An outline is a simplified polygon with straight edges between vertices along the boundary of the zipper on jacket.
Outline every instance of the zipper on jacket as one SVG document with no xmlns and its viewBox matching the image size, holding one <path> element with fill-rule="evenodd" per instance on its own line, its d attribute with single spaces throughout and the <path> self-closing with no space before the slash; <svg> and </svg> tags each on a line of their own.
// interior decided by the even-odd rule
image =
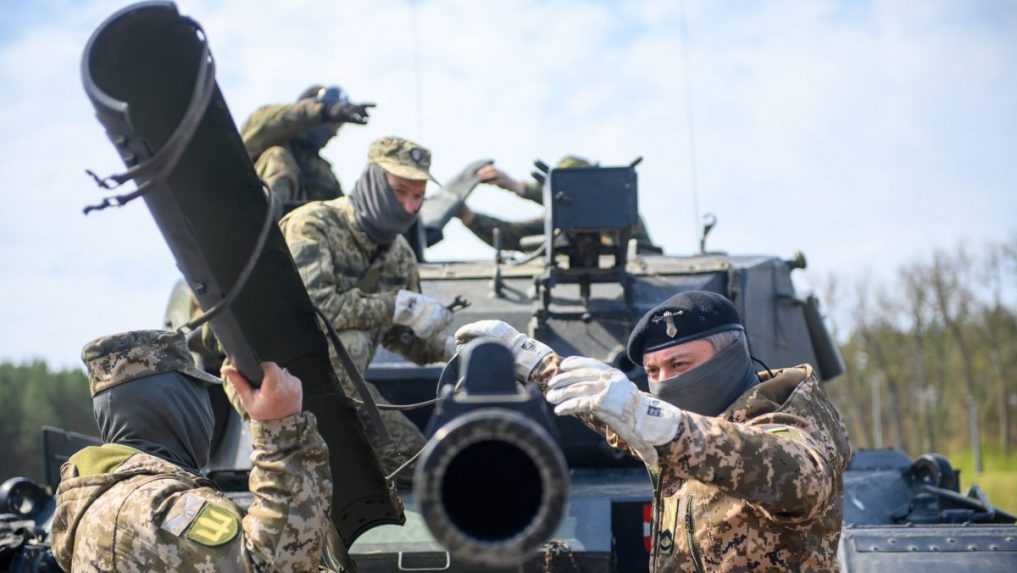
<svg viewBox="0 0 1017 573">
<path fill-rule="evenodd" d="M 651 533 L 652 553 L 650 561 L 651 571 L 656 571 L 660 553 L 659 538 L 661 527 L 662 509 L 662 496 L 656 479 L 654 479 L 654 499 L 651 526 Z"/>
<path fill-rule="evenodd" d="M 698 573 L 705 573 L 701 560 L 698 547 L 695 543 L 693 514 L 694 502 L 693 497 L 689 495 L 686 510 L 685 521 L 687 542 L 691 559 L 695 568 Z"/>
</svg>

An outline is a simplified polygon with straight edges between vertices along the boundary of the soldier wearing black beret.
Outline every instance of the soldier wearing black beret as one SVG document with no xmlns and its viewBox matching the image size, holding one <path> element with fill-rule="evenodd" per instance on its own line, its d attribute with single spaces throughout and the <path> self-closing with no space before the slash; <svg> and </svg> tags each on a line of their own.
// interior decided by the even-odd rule
<svg viewBox="0 0 1017 573">
<path fill-rule="evenodd" d="M 641 392 L 623 372 L 594 359 L 575 356 L 562 359 L 543 343 L 523 335 L 502 321 L 482 321 L 464 326 L 455 335 L 460 344 L 481 336 L 499 338 L 514 351 L 518 379 L 538 384 L 558 415 L 575 415 L 617 447 L 626 448 L 645 462 L 654 486 L 652 571 L 834 571 L 842 518 L 842 474 L 850 457 L 850 446 L 838 412 L 825 395 L 810 364 L 758 372 L 754 371 L 743 324 L 734 306 L 720 293 L 687 291 L 672 296 L 642 317 L 629 337 L 627 352 L 634 363 L 645 367 L 651 393 Z"/>
</svg>

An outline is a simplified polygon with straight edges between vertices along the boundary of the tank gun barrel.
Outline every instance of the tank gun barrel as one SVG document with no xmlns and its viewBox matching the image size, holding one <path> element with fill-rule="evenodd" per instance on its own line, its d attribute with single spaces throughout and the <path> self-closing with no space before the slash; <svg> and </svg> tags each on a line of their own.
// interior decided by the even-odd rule
<svg viewBox="0 0 1017 573">
<path fill-rule="evenodd" d="M 553 426 L 541 396 L 532 388 L 522 389 L 514 380 L 511 353 L 501 343 L 480 340 L 469 345 L 459 358 L 453 360 L 442 375 L 443 397 L 429 426 L 429 440 L 418 462 L 414 479 L 415 498 L 432 535 L 458 559 L 484 565 L 500 567 L 516 565 L 528 558 L 547 541 L 557 528 L 564 514 L 569 481 L 564 457 L 552 435 Z M 462 393 L 452 392 L 462 364 Z"/>
</svg>

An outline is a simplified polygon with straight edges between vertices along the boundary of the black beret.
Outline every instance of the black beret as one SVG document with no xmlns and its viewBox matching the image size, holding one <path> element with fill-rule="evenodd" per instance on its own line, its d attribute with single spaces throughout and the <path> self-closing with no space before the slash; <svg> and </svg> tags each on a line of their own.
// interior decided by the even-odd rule
<svg viewBox="0 0 1017 573">
<path fill-rule="evenodd" d="M 715 334 L 720 332 L 734 330 L 744 330 L 739 316 L 733 304 L 723 295 L 706 291 L 685 291 L 674 295 L 652 309 L 640 319 L 631 334 L 627 346 L 627 354 L 634 364 L 641 365 L 645 352 L 651 352 Z"/>
</svg>

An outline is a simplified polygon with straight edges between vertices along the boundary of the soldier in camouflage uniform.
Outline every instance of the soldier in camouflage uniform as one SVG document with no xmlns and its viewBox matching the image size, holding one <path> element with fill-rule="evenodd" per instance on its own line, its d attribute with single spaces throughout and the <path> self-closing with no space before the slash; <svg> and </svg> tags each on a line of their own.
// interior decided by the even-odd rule
<svg viewBox="0 0 1017 573">
<path fill-rule="evenodd" d="M 462 327 L 455 335 L 461 344 L 479 336 L 491 336 L 506 342 L 514 351 L 518 378 L 538 384 L 559 415 L 576 415 L 615 447 L 627 448 L 647 465 L 654 488 L 651 571 L 661 572 L 837 571 L 836 555 L 842 520 L 842 474 L 851 454 L 847 436 L 836 409 L 825 395 L 811 366 L 806 364 L 774 371 L 753 372 L 741 322 L 732 304 L 718 294 L 696 291 L 677 294 L 646 314 L 629 337 L 628 356 L 647 370 L 651 394 L 639 391 L 623 372 L 584 356 L 562 359 L 549 348 L 499 321 L 483 321 Z"/>
<path fill-rule="evenodd" d="M 181 334 L 168 331 L 138 331 L 98 338 L 84 347 L 82 356 L 87 370 L 96 418 L 105 444 L 80 450 L 63 465 L 51 533 L 52 550 L 65 571 L 234 571 L 317 570 L 331 526 L 328 514 L 332 488 L 326 444 L 317 432 L 314 414 L 301 411 L 301 382 L 273 363 L 263 363 L 265 375 L 261 387 L 255 391 L 237 371 L 229 367 L 223 369 L 249 416 L 253 449 L 249 488 L 254 498 L 246 514 L 198 472 L 209 460 L 213 422 L 207 386 L 221 381 L 194 367 Z"/>
<path fill-rule="evenodd" d="M 320 155 L 321 149 L 335 136 L 342 125 L 347 123 L 366 124 L 369 118 L 369 110 L 374 104 L 354 104 L 338 86 L 324 87 L 315 84 L 303 92 L 295 103 L 263 106 L 255 111 L 244 123 L 241 130 L 243 141 L 261 179 L 266 182 L 271 192 L 280 195 L 283 215 L 306 202 L 333 199 L 342 195 L 342 190 L 329 162 Z"/>
<path fill-rule="evenodd" d="M 522 251 L 521 240 L 528 236 L 542 236 L 545 230 L 544 216 L 513 222 L 473 211 L 463 204 L 457 215 L 463 224 L 479 238 L 489 245 L 494 246 L 494 229 L 499 229 L 502 248 L 507 250 Z M 533 179 L 523 182 L 515 179 L 491 164 L 486 164 L 478 169 L 477 174 L 481 181 L 512 192 L 524 199 L 543 205 L 543 193 L 542 184 Z M 660 253 L 660 249 L 654 246 L 641 216 L 632 231 L 632 238 L 636 239 L 639 250 Z M 588 160 L 568 154 L 560 160 L 556 166 L 560 169 L 592 166 Z"/>
<path fill-rule="evenodd" d="M 450 336 L 440 333 L 451 322 L 451 312 L 438 302 L 419 293 L 420 282 L 414 253 L 402 234 L 414 223 L 429 178 L 430 151 L 408 140 L 387 136 L 370 144 L 367 167 L 348 197 L 304 205 L 282 219 L 280 227 L 312 301 L 330 320 L 360 372 L 366 370 L 379 344 L 421 365 L 449 359 L 456 348 Z M 425 440 L 417 427 L 400 411 L 384 410 L 380 413 L 392 440 L 385 446 L 379 436 L 369 435 L 386 470 L 390 473 L 423 447 Z M 349 397 L 358 395 L 333 351 L 332 362 L 344 390 Z M 372 385 L 368 385 L 376 402 L 386 402 Z M 411 469 L 398 474 L 408 481 Z"/>
</svg>

